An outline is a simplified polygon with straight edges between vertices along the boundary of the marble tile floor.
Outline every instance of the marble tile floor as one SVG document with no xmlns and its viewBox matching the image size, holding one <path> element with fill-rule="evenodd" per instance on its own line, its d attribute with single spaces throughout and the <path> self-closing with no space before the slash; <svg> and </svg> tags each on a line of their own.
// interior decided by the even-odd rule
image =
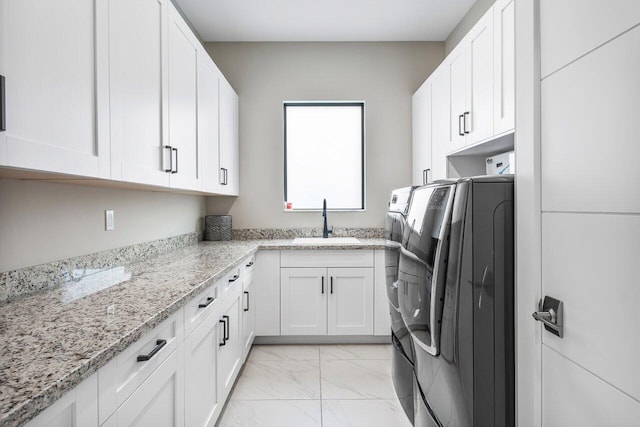
<svg viewBox="0 0 640 427">
<path fill-rule="evenodd" d="M 391 345 L 254 345 L 217 427 L 411 427 L 394 393 L 391 375 Z"/>
</svg>

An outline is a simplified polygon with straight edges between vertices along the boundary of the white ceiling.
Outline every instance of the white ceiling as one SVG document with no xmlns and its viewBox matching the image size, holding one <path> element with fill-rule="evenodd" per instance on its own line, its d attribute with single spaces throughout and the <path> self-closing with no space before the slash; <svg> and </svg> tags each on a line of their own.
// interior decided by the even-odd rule
<svg viewBox="0 0 640 427">
<path fill-rule="evenodd" d="M 175 0 L 204 41 L 444 41 L 476 0 Z"/>
</svg>

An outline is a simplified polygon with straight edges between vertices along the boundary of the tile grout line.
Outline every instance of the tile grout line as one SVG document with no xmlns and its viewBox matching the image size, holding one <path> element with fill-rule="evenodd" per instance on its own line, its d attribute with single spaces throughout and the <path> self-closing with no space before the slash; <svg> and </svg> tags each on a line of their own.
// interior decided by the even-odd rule
<svg viewBox="0 0 640 427">
<path fill-rule="evenodd" d="M 320 427 L 324 427 L 323 414 L 323 404 L 322 383 L 322 374 L 321 363 L 322 365 L 320 346 L 317 347 L 318 355 L 319 378 L 320 398 Z"/>
</svg>

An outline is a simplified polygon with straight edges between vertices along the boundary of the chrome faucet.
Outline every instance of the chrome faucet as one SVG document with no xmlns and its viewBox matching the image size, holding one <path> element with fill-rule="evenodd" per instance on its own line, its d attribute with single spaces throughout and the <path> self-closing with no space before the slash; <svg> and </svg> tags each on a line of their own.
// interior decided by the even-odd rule
<svg viewBox="0 0 640 427">
<path fill-rule="evenodd" d="M 328 238 L 329 234 L 333 232 L 333 226 L 329 231 L 327 224 L 327 214 L 326 199 L 323 199 L 323 209 L 322 216 L 324 217 L 323 232 L 323 238 Z"/>
</svg>

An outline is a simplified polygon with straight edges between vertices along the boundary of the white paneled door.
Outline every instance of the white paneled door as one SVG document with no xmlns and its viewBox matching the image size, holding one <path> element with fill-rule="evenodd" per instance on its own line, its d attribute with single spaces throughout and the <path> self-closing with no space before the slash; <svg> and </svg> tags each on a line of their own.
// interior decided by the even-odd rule
<svg viewBox="0 0 640 427">
<path fill-rule="evenodd" d="M 602 426 L 632 427 L 640 425 L 640 335 L 637 330 L 640 325 L 640 285 L 640 197 L 637 161 L 640 156 L 636 125 L 640 112 L 640 48 L 640 14 L 635 2 L 616 0 L 603 5 L 597 2 L 540 0 L 540 15 L 542 76 L 533 77 L 540 90 L 540 122 L 539 145 L 536 144 L 536 129 L 529 128 L 532 117 L 520 117 L 516 109 L 517 134 L 516 152 L 525 162 L 518 169 L 520 187 L 534 191 L 519 191 L 519 205 L 518 222 L 528 224 L 530 229 L 520 228 L 519 253 L 527 252 L 523 245 L 538 247 L 538 255 L 518 259 L 518 270 L 528 270 L 532 277 L 518 276 L 519 314 L 518 318 L 519 350 L 519 414 L 530 414 L 528 418 L 519 418 L 520 425 L 597 427 Z M 559 337 L 546 330 L 530 317 L 540 299 L 546 295 L 564 302 L 563 337 Z M 520 83 L 517 105 L 521 111 L 535 105 L 535 90 Z M 537 21 L 534 8 L 516 10 L 516 27 L 522 29 Z M 526 49 L 516 63 L 526 63 Z M 558 17 L 562 17 L 562 28 L 557 27 Z M 617 19 L 607 20 L 612 14 L 619 14 Z M 592 12 L 603 9 L 596 19 Z M 536 33 L 534 24 L 529 27 L 532 34 Z M 538 294 L 529 293 L 535 285 Z M 529 104 L 523 102 L 529 92 Z M 522 156 L 525 149 L 530 157 Z"/>
<path fill-rule="evenodd" d="M 328 268 L 329 286 L 328 311 L 328 335 L 373 335 L 373 316 L 374 290 L 372 285 L 373 281 L 373 268 Z"/>
<path fill-rule="evenodd" d="M 326 275 L 327 268 L 281 268 L 281 335 L 327 335 L 327 303 L 328 283 Z"/>
</svg>

